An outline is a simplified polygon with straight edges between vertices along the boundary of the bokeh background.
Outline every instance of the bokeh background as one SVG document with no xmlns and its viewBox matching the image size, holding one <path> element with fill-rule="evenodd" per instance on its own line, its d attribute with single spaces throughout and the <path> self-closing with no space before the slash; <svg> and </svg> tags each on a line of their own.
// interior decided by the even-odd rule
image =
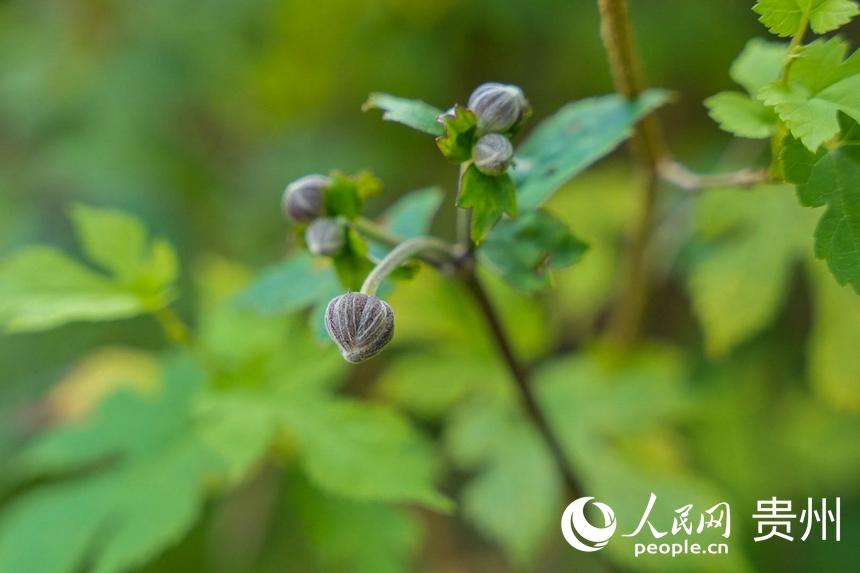
<svg viewBox="0 0 860 573">
<path fill-rule="evenodd" d="M 198 319 L 200 298 L 224 285 L 214 267 L 249 274 L 280 261 L 294 247 L 278 204 L 284 184 L 306 173 L 370 168 L 385 184 L 385 193 L 372 199 L 368 210 L 376 214 L 408 190 L 439 183 L 452 199 L 457 174 L 426 137 L 359 111 L 369 92 L 380 91 L 423 99 L 441 108 L 463 101 L 483 81 L 520 84 L 535 109 L 532 126 L 568 101 L 613 91 L 600 39 L 597 6 L 592 0 L 282 0 L 5 0 L 0 3 L 0 256 L 30 242 L 48 242 L 77 253 L 67 208 L 75 201 L 130 210 L 176 246 L 185 265 L 177 311 L 193 325 Z M 766 571 L 852 571 L 860 558 L 855 540 L 860 533 L 859 367 L 838 361 L 860 348 L 860 322 L 844 324 L 835 339 L 810 340 L 822 326 L 815 312 L 844 313 L 820 302 L 813 284 L 831 279 L 800 256 L 781 269 L 778 302 L 750 300 L 752 316 L 762 304 L 777 307 L 758 324 L 705 339 L 685 277 L 714 247 L 706 235 L 741 206 L 731 191 L 700 204 L 670 189 L 657 242 L 662 254 L 653 270 L 657 287 L 647 329 L 653 343 L 682 349 L 687 363 L 684 398 L 697 404 L 674 417 L 670 428 L 658 426 L 614 444 L 633 459 L 644 484 L 668 468 L 685 476 L 694 474 L 733 498 L 733 546 L 744 552 L 743 567 Z M 633 19 L 647 83 L 677 91 L 676 101 L 659 112 L 676 157 L 699 170 L 729 169 L 766 161 L 767 149 L 753 142 L 733 141 L 708 118 L 702 99 L 733 86 L 726 70 L 749 38 L 768 36 L 745 0 L 632 0 Z M 507 322 L 517 330 L 520 354 L 536 362 L 591 347 L 613 297 L 621 246 L 635 216 L 637 190 L 623 149 L 570 184 L 549 205 L 594 247 L 583 264 L 559 274 L 555 293 L 528 300 L 496 288 L 499 298 L 511 301 Z M 237 490 L 212 500 L 192 532 L 142 568 L 146 571 L 349 571 L 352 565 L 313 556 L 354 542 L 346 535 L 317 550 L 282 495 L 285 470 L 264 467 Z M 110 345 L 156 352 L 168 345 L 154 320 L 143 318 L 104 324 L 74 324 L 48 333 L 4 336 L 0 341 L 0 457 L 9 458 L 46 422 L 40 407 L 47 392 L 91 353 Z M 428 270 L 415 284 L 401 287 L 392 300 L 404 310 L 402 350 L 365 367 L 342 372 L 346 392 L 399 404 L 432 436 L 445 434 L 445 415 L 460 388 L 433 390 L 439 380 L 497 376 L 487 365 L 414 380 L 407 373 L 423 328 L 421 311 L 436 315 L 429 331 L 455 339 L 462 315 L 440 279 Z M 574 554 L 554 529 L 529 559 L 521 560 L 461 514 L 446 517 L 415 510 L 406 564 L 414 571 L 612 571 L 638 568 L 637 563 Z M 842 542 L 752 543 L 754 501 L 777 495 L 805 504 L 807 497 L 842 498 Z M 470 472 L 456 469 L 443 483 L 455 496 Z M 454 214 L 444 208 L 433 229 L 451 236 Z M 791 212 L 772 232 L 776 238 L 805 216 Z M 811 344 L 838 355 L 835 363 L 809 355 Z M 841 32 L 857 44 L 857 22 Z M 759 216 L 775 212 L 765 198 Z"/>
</svg>

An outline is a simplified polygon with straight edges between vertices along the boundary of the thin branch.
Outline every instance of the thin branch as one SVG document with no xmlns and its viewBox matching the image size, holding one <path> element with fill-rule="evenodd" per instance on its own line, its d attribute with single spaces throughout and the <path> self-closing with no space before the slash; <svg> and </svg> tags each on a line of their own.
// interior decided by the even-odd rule
<svg viewBox="0 0 860 573">
<path fill-rule="evenodd" d="M 574 474 L 571 464 L 547 419 L 542 412 L 533 393 L 528 372 L 515 355 L 491 301 L 473 270 L 463 276 L 463 282 L 472 294 L 487 322 L 494 340 L 519 389 L 526 411 L 535 424 L 547 444 L 565 483 L 567 494 L 570 499 L 581 497 L 582 489 Z"/>
<path fill-rule="evenodd" d="M 658 171 L 660 178 L 669 183 L 690 192 L 698 192 L 705 189 L 719 187 L 746 187 L 770 181 L 769 170 L 758 170 L 746 169 L 734 172 L 718 174 L 698 174 L 676 161 L 667 159 L 658 163 Z"/>
</svg>

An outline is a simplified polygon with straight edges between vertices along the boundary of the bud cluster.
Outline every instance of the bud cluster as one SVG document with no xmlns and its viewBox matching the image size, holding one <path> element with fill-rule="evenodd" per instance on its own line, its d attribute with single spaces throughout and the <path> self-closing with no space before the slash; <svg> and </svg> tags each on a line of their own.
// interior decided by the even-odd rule
<svg viewBox="0 0 860 573">
<path fill-rule="evenodd" d="M 346 243 L 346 228 L 334 218 L 326 216 L 325 199 L 325 190 L 332 185 L 332 181 L 329 177 L 319 174 L 311 174 L 303 177 L 287 185 L 282 198 L 282 208 L 286 217 L 293 222 L 299 225 L 307 225 L 304 234 L 305 242 L 309 251 L 316 256 L 335 256 L 341 253 Z"/>
<path fill-rule="evenodd" d="M 510 165 L 513 157 L 513 147 L 510 141 L 510 135 L 519 128 L 529 114 L 529 105 L 521 89 L 517 86 L 497 83 L 485 83 L 474 90 L 468 101 L 468 109 L 474 113 L 477 121 L 477 139 L 472 150 L 473 161 L 478 170 L 486 175 L 498 176 L 504 173 Z"/>
</svg>

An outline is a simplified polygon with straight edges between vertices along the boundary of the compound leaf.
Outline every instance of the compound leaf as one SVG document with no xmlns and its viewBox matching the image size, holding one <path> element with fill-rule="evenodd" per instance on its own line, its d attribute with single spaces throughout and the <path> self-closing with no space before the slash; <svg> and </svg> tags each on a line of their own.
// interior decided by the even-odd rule
<svg viewBox="0 0 860 573">
<path fill-rule="evenodd" d="M 860 122 L 860 53 L 856 52 L 849 59 L 843 60 L 849 46 L 838 37 L 825 41 L 818 40 L 805 47 L 799 59 L 789 68 L 787 82 L 774 82 L 758 91 L 758 98 L 768 106 L 772 106 L 796 139 L 800 139 L 809 150 L 815 152 L 820 146 L 838 133 L 840 128 L 837 118 L 839 110 Z"/>
<path fill-rule="evenodd" d="M 759 0 L 753 8 L 756 13 L 760 14 L 760 22 L 767 26 L 770 32 L 781 37 L 792 36 L 799 31 L 802 19 L 806 18 L 815 33 L 822 34 L 836 29 L 847 23 L 860 12 L 857 3 L 852 0 Z"/>
</svg>

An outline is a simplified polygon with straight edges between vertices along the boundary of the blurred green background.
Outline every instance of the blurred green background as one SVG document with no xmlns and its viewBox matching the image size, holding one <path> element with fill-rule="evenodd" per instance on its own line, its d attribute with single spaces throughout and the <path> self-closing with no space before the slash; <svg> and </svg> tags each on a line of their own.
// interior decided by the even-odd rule
<svg viewBox="0 0 860 573">
<path fill-rule="evenodd" d="M 447 571 L 560 571 L 669 570 L 854 571 L 860 558 L 860 419 L 860 302 L 838 287 L 793 232 L 808 239 L 810 220 L 787 193 L 755 195 L 756 212 L 746 219 L 743 192 L 719 191 L 701 201 L 668 190 L 657 242 L 656 291 L 648 325 L 652 345 L 637 359 L 658 383 L 642 390 L 639 377 L 625 378 L 626 362 L 602 351 L 594 336 L 613 298 L 621 247 L 636 213 L 636 188 L 623 150 L 579 178 L 554 198 L 550 207 L 593 247 L 583 263 L 558 275 L 556 291 L 531 300 L 494 285 L 522 356 L 548 367 L 553 380 L 586 380 L 578 391 L 593 397 L 559 416 L 594 420 L 571 434 L 599 427 L 609 445 L 582 444 L 586 466 L 608 447 L 625 465 L 612 458 L 586 469 L 586 485 L 609 493 L 631 489 L 627 521 L 637 522 L 650 491 L 674 492 L 667 516 L 690 499 L 732 500 L 733 562 L 706 559 L 706 565 L 577 554 L 559 536 L 554 507 L 533 541 L 518 539 L 519 508 L 541 504 L 541 484 L 513 470 L 516 487 L 535 491 L 506 510 L 505 488 L 486 494 L 499 513 L 474 518 L 475 505 L 448 517 L 410 509 L 407 521 L 381 524 L 387 538 L 354 539 L 354 532 L 325 525 L 326 506 L 289 465 L 263 463 L 237 489 L 210 500 L 190 534 L 149 557 L 145 571 Z M 612 92 L 594 0 L 316 0 L 312 2 L 264 0 L 7 0 L 0 2 L 0 256 L 31 242 L 48 242 L 78 252 L 67 213 L 73 201 L 131 211 L 176 246 L 184 263 L 178 312 L 192 324 L 204 324 L 207 301 L 229 294 L 250 275 L 281 260 L 294 246 L 278 205 L 284 184 L 306 173 L 371 168 L 387 189 L 369 204 L 375 214 L 409 190 L 439 183 L 452 199 L 457 175 L 428 138 L 359 111 L 370 91 L 420 98 L 445 110 L 487 80 L 521 85 L 535 110 L 532 126 L 570 100 Z M 503 384 L 491 349 L 464 339 L 464 296 L 428 270 L 391 296 L 399 318 L 396 350 L 362 368 L 338 371 L 345 393 L 394 403 L 446 447 L 443 489 L 459 501 L 474 468 L 487 466 L 455 443 L 477 444 L 495 427 L 465 424 L 479 387 Z M 726 71 L 749 38 L 767 36 L 747 0 L 632 0 L 633 19 L 647 82 L 677 91 L 677 101 L 659 112 L 677 158 L 700 170 L 723 170 L 763 161 L 767 150 L 755 143 L 732 140 L 708 118 L 702 99 L 733 86 Z M 72 325 L 50 332 L 0 338 L 0 457 L 9 458 L 45 423 L 44 395 L 98 348 L 122 346 L 157 352 L 168 346 L 154 320 L 146 317 L 113 323 Z M 808 498 L 842 498 L 842 541 L 753 542 L 755 501 L 773 496 L 793 498 L 798 514 Z M 605 395 L 588 390 L 596 364 L 606 365 Z M 433 229 L 446 236 L 453 234 L 453 213 L 444 207 Z M 139 356 L 120 354 L 105 361 L 132 370 Z M 856 44 L 858 22 L 841 31 Z M 398 555 L 391 563 L 373 561 L 372 554 Z M 715 273 L 729 287 L 708 288 Z M 418 351 L 435 339 L 433 357 Z M 741 264 L 720 262 L 730 250 Z M 19 492 L 3 489 L 7 502 Z"/>
</svg>

